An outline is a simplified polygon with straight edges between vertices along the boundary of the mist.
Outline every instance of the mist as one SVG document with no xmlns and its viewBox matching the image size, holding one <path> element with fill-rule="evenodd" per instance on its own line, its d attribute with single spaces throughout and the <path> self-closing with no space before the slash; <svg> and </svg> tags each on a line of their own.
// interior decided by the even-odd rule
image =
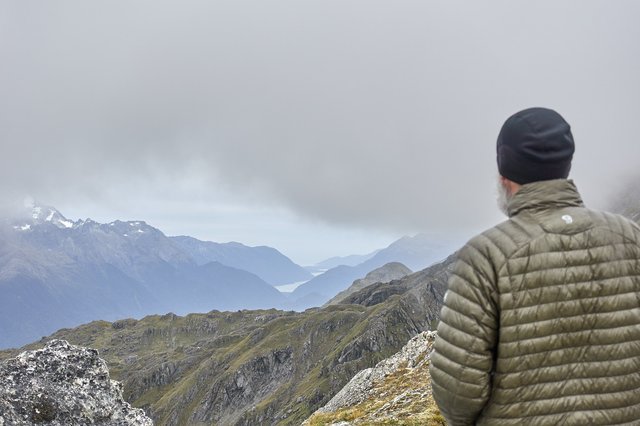
<svg viewBox="0 0 640 426">
<path fill-rule="evenodd" d="M 588 205 L 605 209 L 614 190 L 636 172 L 640 150 L 634 125 L 640 112 L 638 3 L 632 1 L 492 2 L 376 1 L 218 1 L 54 2 L 14 1 L 0 4 L 0 144 L 0 194 L 5 204 L 28 195 L 87 216 L 115 214 L 161 222 L 163 205 L 169 204 L 175 231 L 204 209 L 242 210 L 267 233 L 259 218 L 282 212 L 284 221 L 303 221 L 308 228 L 373 229 L 392 234 L 428 231 L 479 230 L 502 218 L 495 205 L 495 141 L 501 124 L 513 112 L 536 105 L 557 109 L 571 125 L 577 145 L 572 174 Z M 227 214 L 225 227 L 233 227 L 233 214 Z"/>
</svg>

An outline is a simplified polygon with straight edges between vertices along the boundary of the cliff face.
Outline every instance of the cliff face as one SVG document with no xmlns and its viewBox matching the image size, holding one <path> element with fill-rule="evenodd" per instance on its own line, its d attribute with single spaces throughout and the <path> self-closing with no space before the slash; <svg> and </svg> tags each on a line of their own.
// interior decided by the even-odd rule
<svg viewBox="0 0 640 426">
<path fill-rule="evenodd" d="M 435 324 L 446 288 L 446 279 L 451 258 L 443 263 L 384 285 L 373 285 L 352 295 L 353 302 L 298 313 L 273 310 L 222 312 L 213 311 L 205 314 L 150 316 L 140 320 L 125 320 L 112 323 L 101 321 L 55 333 L 51 338 L 63 338 L 80 345 L 97 348 L 109 364 L 113 376 L 124 383 L 124 395 L 134 406 L 144 408 L 157 425 L 207 425 L 214 424 L 237 425 L 298 425 L 329 400 L 357 373 L 394 354 L 412 337 Z M 46 340 L 33 347 L 41 346 Z"/>
<path fill-rule="evenodd" d="M 43 349 L 24 352 L 13 358 L 0 363 L 0 426 L 15 426 L 41 424 L 53 426 L 84 425 L 90 424 L 108 426 L 152 426 L 152 422 L 142 410 L 133 408 L 123 400 L 121 383 L 110 380 L 106 363 L 99 358 L 96 350 L 73 346 L 62 340 L 52 340 Z"/>
</svg>

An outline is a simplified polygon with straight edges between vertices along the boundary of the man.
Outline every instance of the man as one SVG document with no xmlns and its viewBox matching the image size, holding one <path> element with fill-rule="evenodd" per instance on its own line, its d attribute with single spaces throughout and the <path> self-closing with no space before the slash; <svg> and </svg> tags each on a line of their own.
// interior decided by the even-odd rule
<svg viewBox="0 0 640 426">
<path fill-rule="evenodd" d="M 497 140 L 497 162 L 509 220 L 470 240 L 460 251 L 449 281 L 431 364 L 433 395 L 449 425 L 561 425 L 640 424 L 640 227 L 621 216 L 586 209 L 574 184 L 568 178 L 575 143 L 569 125 L 555 110 L 532 108 L 516 113 L 504 123 Z"/>
</svg>

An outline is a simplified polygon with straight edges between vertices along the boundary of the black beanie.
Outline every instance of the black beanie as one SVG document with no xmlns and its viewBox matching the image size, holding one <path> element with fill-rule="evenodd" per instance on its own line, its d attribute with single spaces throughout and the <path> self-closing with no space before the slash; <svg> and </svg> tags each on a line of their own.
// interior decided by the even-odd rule
<svg viewBox="0 0 640 426">
<path fill-rule="evenodd" d="M 519 184 L 524 184 L 539 181 L 564 178 L 568 177 L 574 150 L 574 143 L 569 124 L 556 112 L 550 109 L 542 108 L 530 108 L 519 112 L 508 118 L 502 127 L 497 140 L 497 161 L 500 174 L 506 178 Z"/>
</svg>

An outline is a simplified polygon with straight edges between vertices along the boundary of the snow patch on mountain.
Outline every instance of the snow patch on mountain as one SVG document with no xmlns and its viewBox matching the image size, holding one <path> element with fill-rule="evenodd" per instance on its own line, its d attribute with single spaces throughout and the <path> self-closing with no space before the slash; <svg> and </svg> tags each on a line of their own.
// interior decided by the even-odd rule
<svg viewBox="0 0 640 426">
<path fill-rule="evenodd" d="M 75 222 L 72 221 L 63 216 L 59 211 L 52 207 L 36 204 L 33 200 L 28 203 L 25 203 L 26 213 L 23 217 L 28 220 L 28 223 L 20 226 L 20 230 L 25 230 L 30 229 L 32 225 L 38 225 L 48 223 L 50 223 L 59 228 L 64 229 L 68 229 L 80 224 L 81 221 Z M 28 224 L 30 228 L 25 228 Z M 14 225 L 14 229 L 17 229 Z"/>
</svg>

